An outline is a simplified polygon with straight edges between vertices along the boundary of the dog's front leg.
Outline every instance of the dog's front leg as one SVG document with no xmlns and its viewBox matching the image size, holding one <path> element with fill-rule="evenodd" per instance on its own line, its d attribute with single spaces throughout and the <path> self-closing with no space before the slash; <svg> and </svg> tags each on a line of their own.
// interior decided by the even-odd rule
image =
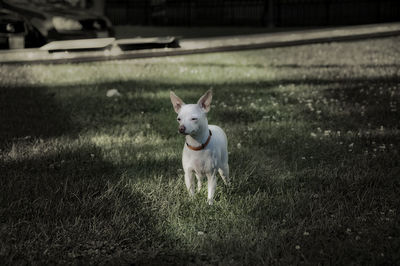
<svg viewBox="0 0 400 266">
<path fill-rule="evenodd" d="M 213 173 L 207 174 L 208 182 L 208 200 L 207 200 L 209 205 L 213 205 L 213 199 L 216 188 L 217 183 L 216 172 L 216 171 L 211 172 Z"/>
<path fill-rule="evenodd" d="M 199 192 L 201 190 L 202 186 L 202 176 L 200 174 L 196 173 L 195 176 L 196 174 L 197 182 L 197 192 Z"/>
<path fill-rule="evenodd" d="M 194 179 L 193 174 L 191 170 L 185 170 L 185 183 L 191 197 L 192 196 L 193 196 L 195 192 L 194 183 Z"/>
</svg>

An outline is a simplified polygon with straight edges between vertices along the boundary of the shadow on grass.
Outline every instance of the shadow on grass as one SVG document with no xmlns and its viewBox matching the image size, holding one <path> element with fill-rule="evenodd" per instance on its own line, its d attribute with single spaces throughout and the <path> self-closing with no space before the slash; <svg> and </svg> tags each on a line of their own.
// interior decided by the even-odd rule
<svg viewBox="0 0 400 266">
<path fill-rule="evenodd" d="M 7 88 L 1 89 L 0 98 L 0 145 L 4 146 L 6 142 L 19 138 L 30 137 L 45 138 L 70 133 L 74 130 L 69 111 L 62 109 L 58 103 L 54 99 L 54 95 L 46 92 L 45 88 L 35 87 L 15 87 Z"/>
<path fill-rule="evenodd" d="M 154 228 L 159 218 L 142 192 L 128 190 L 118 183 L 121 172 L 115 165 L 104 160 L 99 149 L 91 146 L 82 146 L 70 150 L 66 149 L 42 155 L 17 158 L 2 162 L 1 170 L 6 178 L 1 179 L 3 212 L 1 237 L 10 241 L 9 246 L 17 247 L 13 255 L 31 260 L 43 258 L 42 247 L 53 246 L 52 254 L 67 254 L 72 257 L 76 255 L 84 260 L 92 257 L 92 252 L 105 250 L 103 254 L 122 254 L 119 259 L 135 262 L 135 253 L 142 252 L 139 262 L 150 263 L 158 260 L 145 257 L 148 253 L 140 247 L 151 247 L 160 242 L 164 244 L 174 240 L 162 239 L 163 233 Z M 357 203 L 365 196 L 361 193 L 364 188 L 380 189 L 380 197 L 391 187 L 398 187 L 398 183 L 383 182 L 378 179 L 363 181 L 361 175 L 348 172 L 354 160 L 337 169 L 338 160 L 329 164 L 335 143 L 313 143 L 310 149 L 300 140 L 294 144 L 289 141 L 283 144 L 280 139 L 265 137 L 260 141 L 261 131 L 248 136 L 247 144 L 267 149 L 258 157 L 254 150 L 234 151 L 231 157 L 231 167 L 247 167 L 238 172 L 244 178 L 232 192 L 233 196 L 247 196 L 262 192 L 270 193 L 276 198 L 247 212 L 259 222 L 258 226 L 262 227 L 281 218 L 294 222 L 289 227 L 295 238 L 300 240 L 300 233 L 295 230 L 299 221 L 309 215 L 314 200 L 310 196 L 326 197 L 319 209 L 327 208 L 339 213 L 345 207 L 346 216 L 350 221 L 352 208 L 368 208 Z M 52 95 L 36 94 L 35 88 L 21 88 L 16 91 L 8 90 L 2 98 L 1 122 L 4 126 L 1 134 L 4 143 L 11 143 L 16 139 L 29 135 L 35 137 L 70 136 L 79 128 L 71 122 L 71 113 L 53 102 Z M 137 118 L 139 112 L 152 114 L 151 120 L 136 121 L 140 127 L 146 124 L 163 125 L 154 128 L 161 136 L 169 138 L 173 135 L 164 132 L 168 123 L 175 123 L 172 108 L 168 98 L 149 98 L 142 95 L 110 99 L 104 96 L 106 90 L 116 83 L 99 84 L 97 96 L 72 96 L 67 104 L 84 123 L 86 128 L 97 129 L 111 128 Z M 380 78 L 358 79 L 291 79 L 267 82 L 245 82 L 232 85 L 236 87 L 253 88 L 262 96 L 275 96 L 273 89 L 282 84 L 335 85 L 356 86 L 360 84 L 398 84 L 398 80 Z M 134 178 L 142 178 L 175 171 L 180 165 L 180 160 L 168 159 L 144 159 L 121 165 Z M 214 120 L 227 124 L 258 121 L 263 114 L 258 112 L 255 116 L 251 111 L 235 112 L 223 110 L 212 115 Z M 184 92 L 193 102 L 210 87 L 205 84 L 182 84 L 173 86 L 178 92 Z M 126 82 L 118 85 L 123 95 L 127 95 L 139 87 L 150 87 L 153 92 L 162 88 L 169 89 L 170 84 L 157 84 L 145 82 Z M 357 100 L 357 94 L 350 90 L 334 91 L 327 91 L 328 95 L 350 103 Z M 216 99 L 224 99 L 229 92 L 230 84 L 214 85 Z M 321 151 L 314 164 L 310 161 L 302 162 L 301 157 L 316 150 Z M 155 256 L 171 260 L 181 252 L 171 248 L 168 254 Z M 289 174 L 280 173 L 281 179 L 276 178 L 273 170 L 287 167 Z M 57 89 L 85 90 L 85 86 L 65 86 Z M 171 113 L 172 121 L 165 121 L 166 117 L 153 118 L 164 112 Z M 245 91 L 238 90 L 234 97 L 244 97 L 249 94 Z M 313 217 L 318 221 L 322 216 L 332 214 L 328 212 Z M 372 208 L 380 209 L 385 202 L 382 201 Z M 108 244 L 90 243 L 94 241 L 108 241 Z M 276 168 L 264 167 L 271 162 Z M 314 170 L 323 166 L 326 172 Z M 302 171 L 311 167 L 314 172 Z M 269 158 L 264 163 L 259 158 Z M 286 140 L 287 136 L 276 134 Z M 14 97 L 16 102 L 7 102 Z M 369 166 L 367 161 L 360 166 Z M 384 181 L 384 171 L 380 176 Z M 346 206 L 339 205 L 347 201 Z M 351 198 L 356 194 L 359 198 Z M 293 217 L 287 219 L 286 214 Z M 25 239 L 19 242 L 15 239 Z M 293 176 L 290 171 L 297 173 Z"/>
<path fill-rule="evenodd" d="M 233 186 L 228 192 L 232 201 L 239 201 L 244 198 L 249 198 L 249 207 L 244 211 L 250 220 L 254 221 L 257 228 L 273 228 L 256 246 L 262 246 L 281 264 L 320 263 L 347 264 L 356 261 L 358 265 L 374 261 L 380 263 L 384 261 L 392 263 L 398 259 L 395 250 L 397 244 L 390 243 L 386 240 L 397 234 L 399 223 L 393 220 L 396 215 L 393 210 L 398 208 L 397 192 L 400 187 L 399 175 L 400 167 L 398 154 L 382 153 L 375 158 L 352 154 L 345 151 L 342 157 L 341 151 L 310 160 L 287 158 L 287 155 L 293 152 L 288 145 L 283 145 L 282 152 L 278 151 L 268 154 L 263 154 L 254 149 L 241 152 L 235 151 L 231 153 L 230 160 L 231 171 L 234 175 Z M 329 144 L 323 144 L 315 150 L 322 151 L 336 148 Z M 298 243 L 302 251 L 302 257 L 298 254 L 293 243 Z M 383 249 L 388 255 L 383 259 L 378 256 Z M 224 245 L 222 240 L 218 245 Z"/>
<path fill-rule="evenodd" d="M 58 103 L 44 88 L 28 87 L 4 88 L 0 97 L 0 148 L 2 153 L 0 159 L 0 237 L 3 241 L 0 245 L 0 260 L 9 264 L 36 263 L 40 264 L 65 263 L 95 263 L 128 264 L 138 262 L 152 262 L 151 247 L 160 246 L 171 241 L 155 228 L 158 218 L 149 205 L 146 195 L 142 192 L 129 190 L 119 184 L 123 170 L 103 158 L 102 150 L 94 145 L 74 142 L 81 128 L 72 118 L 76 113 L 66 109 L 66 105 Z M 132 165 L 125 165 L 124 168 L 131 168 L 134 173 L 150 174 L 142 169 L 158 169 L 163 165 L 169 167 L 174 164 L 152 161 L 137 161 Z M 156 258 L 174 263 L 172 258 L 185 261 L 185 251 L 175 251 L 171 249 L 168 253 Z M 125 111 L 122 109 L 113 109 L 103 113 L 103 120 L 99 123 L 90 124 L 94 129 L 97 125 L 108 126 L 105 117 Z M 88 103 L 95 114 L 102 103 L 94 99 Z M 80 108 L 81 115 L 89 115 L 85 108 Z M 75 104 L 85 106 L 84 99 Z M 132 112 L 138 112 L 137 106 L 132 106 Z M 150 107 L 156 113 L 157 104 Z M 57 137 L 64 138 L 56 143 Z M 118 108 L 113 105 L 109 108 Z"/>
<path fill-rule="evenodd" d="M 85 145 L 76 148 L 68 147 L 60 150 L 43 152 L 23 158 L 6 158 L 0 162 L 1 177 L 0 182 L 0 202 L 1 206 L 0 225 L 0 238 L 3 239 L 1 258 L 11 264 L 16 262 L 59 263 L 99 263 L 124 264 L 161 261 L 172 264 L 174 260 L 186 261 L 190 254 L 185 251 L 164 248 L 163 245 L 170 245 L 173 240 L 166 236 L 156 228 L 159 218 L 150 205 L 145 192 L 127 188 L 121 180 L 124 171 L 135 179 L 150 175 L 158 174 L 162 171 L 171 171 L 170 167 L 177 167 L 170 161 L 139 160 L 120 169 L 102 158 L 102 152 L 98 147 Z M 165 253 L 157 254 L 161 249 Z M 24 147 L 21 142 L 17 147 Z M 131 169 L 127 173 L 124 169 Z M 152 246 L 156 251 L 155 255 Z"/>
<path fill-rule="evenodd" d="M 167 156 L 160 156 L 159 158 L 151 157 L 156 153 L 158 148 L 163 147 L 152 145 L 146 145 L 143 147 L 141 147 L 140 152 L 145 156 L 141 156 L 141 158 L 135 158 L 131 160 L 122 162 L 121 167 L 130 178 L 136 181 L 148 180 L 159 176 L 168 177 L 168 173 L 177 173 L 178 169 L 182 168 L 181 160 L 180 157 L 178 158 Z M 136 154 L 131 154 L 134 156 Z"/>
<path fill-rule="evenodd" d="M 263 112 L 256 110 L 252 110 L 248 108 L 244 108 L 240 110 L 236 109 L 232 109 L 224 108 L 226 109 L 221 109 L 217 112 L 211 115 L 213 119 L 213 121 L 225 123 L 227 124 L 232 123 L 233 119 L 236 123 L 241 123 L 248 124 L 253 123 L 262 119 L 264 114 Z"/>
</svg>

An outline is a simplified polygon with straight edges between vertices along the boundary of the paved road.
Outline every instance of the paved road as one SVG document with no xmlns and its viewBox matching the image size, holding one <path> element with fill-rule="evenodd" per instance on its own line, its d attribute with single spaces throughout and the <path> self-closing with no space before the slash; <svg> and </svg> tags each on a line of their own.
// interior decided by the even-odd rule
<svg viewBox="0 0 400 266">
<path fill-rule="evenodd" d="M 82 52 L 66 52 L 48 53 L 47 51 L 38 49 L 28 49 L 17 51 L 4 51 L 0 52 L 0 63 L 52 63 L 83 62 L 113 60 L 181 55 L 201 53 L 205 53 L 267 48 L 337 41 L 343 41 L 393 36 L 400 35 L 400 22 L 392 23 L 378 24 L 355 26 L 335 27 L 320 29 L 275 33 L 270 33 L 247 35 L 220 37 L 196 39 L 184 39 L 180 40 L 180 48 L 172 48 L 122 51 L 119 49 L 109 49 L 104 51 Z"/>
</svg>

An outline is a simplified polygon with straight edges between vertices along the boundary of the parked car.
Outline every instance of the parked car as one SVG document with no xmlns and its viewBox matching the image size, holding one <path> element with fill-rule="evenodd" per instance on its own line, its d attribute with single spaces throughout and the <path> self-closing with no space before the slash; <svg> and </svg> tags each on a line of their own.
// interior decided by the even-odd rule
<svg viewBox="0 0 400 266">
<path fill-rule="evenodd" d="M 43 40 L 38 32 L 34 28 L 25 18 L 10 10 L 0 7 L 0 49 L 19 49 L 39 46 L 43 44 Z"/>
<path fill-rule="evenodd" d="M 83 9 L 71 6 L 60 0 L 53 0 L 47 4 L 42 1 L 14 0 L 3 0 L 3 5 L 4 7 L 17 13 L 26 19 L 40 35 L 44 44 L 52 41 L 59 40 L 84 39 L 93 38 L 102 38 L 114 36 L 114 31 L 111 22 L 106 17 L 92 13 L 88 10 Z"/>
</svg>

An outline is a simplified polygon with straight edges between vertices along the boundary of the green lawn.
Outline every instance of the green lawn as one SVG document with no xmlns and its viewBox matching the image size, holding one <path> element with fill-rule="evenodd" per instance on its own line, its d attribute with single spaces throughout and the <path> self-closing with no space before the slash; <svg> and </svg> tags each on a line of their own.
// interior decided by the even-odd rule
<svg viewBox="0 0 400 266">
<path fill-rule="evenodd" d="M 239 52 L 121 61 L 58 65 L 1 65 L 0 71 L 0 264 L 23 264 L 27 262 L 41 264 L 158 264 L 217 264 L 228 265 L 293 264 L 355 265 L 400 263 L 400 123 L 400 37 L 355 42 L 324 44 Z M 184 185 L 181 156 L 184 139 L 177 132 L 176 116 L 169 99 L 169 91 L 173 90 L 187 102 L 195 102 L 210 87 L 215 92 L 208 122 L 221 126 L 228 135 L 232 186 L 227 188 L 218 180 L 215 205 L 209 207 L 206 202 L 206 187 L 191 200 Z M 108 89 L 118 89 L 122 96 L 114 98 L 105 97 Z"/>
</svg>

